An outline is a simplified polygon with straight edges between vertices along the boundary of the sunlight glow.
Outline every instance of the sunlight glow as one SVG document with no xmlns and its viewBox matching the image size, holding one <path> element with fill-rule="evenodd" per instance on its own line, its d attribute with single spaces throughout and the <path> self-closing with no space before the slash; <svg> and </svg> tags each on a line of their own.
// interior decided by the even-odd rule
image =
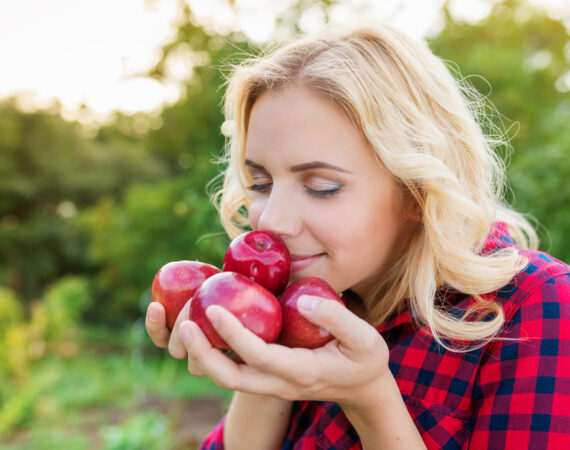
<svg viewBox="0 0 570 450">
<path fill-rule="evenodd" d="M 166 104 L 175 102 L 181 93 L 180 82 L 188 79 L 197 60 L 190 57 L 190 48 L 179 47 L 181 54 L 167 61 L 166 67 L 171 83 L 163 84 L 143 76 L 161 57 L 161 46 L 172 39 L 177 10 L 176 2 L 168 0 L 20 0 L 0 2 L 0 97 L 18 96 L 18 105 L 27 110 L 51 105 L 56 100 L 66 118 L 87 120 L 85 110 L 86 106 L 93 120 L 103 121 L 112 110 L 130 114 L 140 111 L 156 111 Z M 444 0 L 348 0 L 337 5 L 331 10 L 330 21 L 338 25 L 384 21 L 404 30 L 418 39 L 438 32 L 442 25 L 440 10 Z M 243 31 L 252 41 L 263 42 L 278 35 L 275 16 L 284 13 L 293 1 L 235 0 L 232 8 L 226 0 L 186 0 L 197 18 L 210 29 L 224 33 L 231 29 Z M 452 13 L 463 20 L 478 21 L 488 13 L 493 0 L 474 0 L 470 2 L 455 0 L 451 4 Z M 546 8 L 555 16 L 563 19 L 570 25 L 570 3 L 566 0 L 528 0 L 532 4 Z M 317 6 L 304 14 L 299 24 L 303 31 L 318 31 L 323 25 L 323 12 Z M 559 82 L 562 88 L 567 85 L 565 79 Z"/>
</svg>

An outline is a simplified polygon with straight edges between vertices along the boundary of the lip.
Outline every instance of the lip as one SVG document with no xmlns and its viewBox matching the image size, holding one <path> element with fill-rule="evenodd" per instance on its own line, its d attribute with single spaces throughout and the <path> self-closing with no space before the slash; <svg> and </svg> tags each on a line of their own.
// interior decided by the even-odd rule
<svg viewBox="0 0 570 450">
<path fill-rule="evenodd" d="M 309 255 L 291 255 L 291 272 L 294 272 L 302 270 L 308 267 L 317 261 L 325 255 L 325 253 L 319 253 L 321 254 Z"/>
</svg>

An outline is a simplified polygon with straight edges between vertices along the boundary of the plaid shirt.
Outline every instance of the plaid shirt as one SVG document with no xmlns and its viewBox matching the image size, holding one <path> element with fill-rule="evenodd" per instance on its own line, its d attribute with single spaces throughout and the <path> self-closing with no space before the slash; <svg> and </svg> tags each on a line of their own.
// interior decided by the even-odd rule
<svg viewBox="0 0 570 450">
<path fill-rule="evenodd" d="M 448 351 L 437 344 L 427 328 L 417 329 L 409 309 L 390 318 L 378 328 L 390 348 L 390 368 L 396 380 L 408 410 L 428 449 L 537 448 L 570 449 L 570 303 L 570 267 L 542 252 L 521 251 L 529 260 L 528 268 L 515 276 L 511 282 L 490 296 L 502 305 L 507 324 L 502 335 L 508 339 L 494 341 L 482 348 L 463 353 Z M 337 404 L 330 402 L 294 401 L 289 431 L 282 448 L 299 450 L 320 449 L 362 449 L 359 437 Z M 485 244 L 485 253 L 514 245 L 507 233 L 506 225 L 497 223 Z M 201 445 L 203 449 L 222 449 L 223 419 Z M 470 296 L 457 296 L 450 313 L 461 315 L 473 301 Z"/>
</svg>

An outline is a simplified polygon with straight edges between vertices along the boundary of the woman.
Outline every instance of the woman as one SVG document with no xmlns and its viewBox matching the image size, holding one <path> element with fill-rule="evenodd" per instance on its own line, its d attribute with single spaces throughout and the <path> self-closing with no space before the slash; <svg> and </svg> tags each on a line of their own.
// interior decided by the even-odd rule
<svg viewBox="0 0 570 450">
<path fill-rule="evenodd" d="M 230 79 L 226 95 L 226 118 L 235 125 L 228 147 L 228 163 L 219 204 L 223 224 L 232 238 L 247 227 L 275 232 L 285 240 L 293 256 L 292 281 L 306 275 L 322 277 L 347 298 L 348 308 L 317 297 L 300 297 L 299 308 L 309 320 L 332 333 L 337 338 L 317 350 L 291 349 L 259 340 L 222 307 L 209 307 L 208 318 L 245 363 L 239 365 L 211 347 L 196 324 L 186 320 L 188 304 L 181 314 L 171 335 L 166 329 L 163 308 L 154 302 L 147 311 L 147 329 L 153 341 L 177 358 L 187 358 L 190 373 L 209 377 L 222 387 L 236 391 L 227 415 L 205 440 L 204 448 L 448 448 L 568 447 L 570 414 L 563 405 L 570 392 L 570 267 L 536 250 L 536 235 L 524 218 L 501 203 L 503 167 L 477 122 L 477 97 L 456 84 L 442 63 L 426 47 L 387 27 L 303 38 L 237 68 Z"/>
</svg>

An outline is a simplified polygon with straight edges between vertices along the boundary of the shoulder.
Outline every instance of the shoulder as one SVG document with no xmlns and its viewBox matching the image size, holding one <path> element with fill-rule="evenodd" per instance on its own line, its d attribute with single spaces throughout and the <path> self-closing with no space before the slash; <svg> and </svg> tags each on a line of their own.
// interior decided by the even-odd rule
<svg viewBox="0 0 570 450">
<path fill-rule="evenodd" d="M 502 304 L 506 322 L 511 323 L 518 315 L 520 320 L 526 320 L 537 319 L 541 316 L 549 319 L 562 318 L 570 319 L 570 266 L 543 252 L 535 251 L 520 251 L 521 255 L 527 259 L 528 263 L 524 270 L 519 273 L 506 285 L 496 293 L 496 300 Z M 520 318 L 523 309 L 528 313 Z"/>
<path fill-rule="evenodd" d="M 530 278 L 535 280 L 538 282 L 553 282 L 553 279 L 559 279 L 562 284 L 566 283 L 566 284 L 570 283 L 570 266 L 563 262 L 544 252 L 538 251 L 522 251 L 521 249 L 520 254 L 528 260 L 528 264 L 520 276 Z"/>
<path fill-rule="evenodd" d="M 486 363 L 493 362 L 510 361 L 514 366 L 519 365 L 522 355 L 540 359 L 548 356 L 570 357 L 570 266 L 546 253 L 538 251 L 527 251 L 519 250 L 520 254 L 526 258 L 528 262 L 524 270 L 515 275 L 509 283 L 487 297 L 501 305 L 505 321 L 502 332 L 485 347 L 487 355 L 495 355 Z M 532 363 L 537 365 L 537 359 Z"/>
<path fill-rule="evenodd" d="M 485 347 L 473 392 L 474 414 L 471 425 L 472 429 L 471 443 L 474 448 L 485 448 L 492 442 L 502 449 L 509 446 L 525 448 L 533 442 L 540 446 L 557 448 L 562 441 L 567 443 L 570 415 L 565 405 L 570 387 L 570 325 L 570 272 L 567 265 L 542 252 L 521 252 L 529 261 L 527 267 L 497 294 L 497 300 L 504 301 L 503 308 L 506 321 L 503 333 Z M 525 441 L 519 441 L 522 435 Z"/>
<path fill-rule="evenodd" d="M 482 251 L 483 255 L 492 258 L 496 252 L 507 249 L 514 251 L 526 260 L 527 264 L 523 270 L 518 273 L 505 285 L 496 291 L 484 295 L 486 299 L 491 299 L 501 305 L 507 322 L 513 316 L 520 307 L 546 301 L 551 303 L 560 302 L 568 303 L 570 299 L 570 266 L 545 252 L 533 250 L 523 250 L 518 247 L 510 236 L 507 223 L 497 222 L 492 226 Z"/>
</svg>

